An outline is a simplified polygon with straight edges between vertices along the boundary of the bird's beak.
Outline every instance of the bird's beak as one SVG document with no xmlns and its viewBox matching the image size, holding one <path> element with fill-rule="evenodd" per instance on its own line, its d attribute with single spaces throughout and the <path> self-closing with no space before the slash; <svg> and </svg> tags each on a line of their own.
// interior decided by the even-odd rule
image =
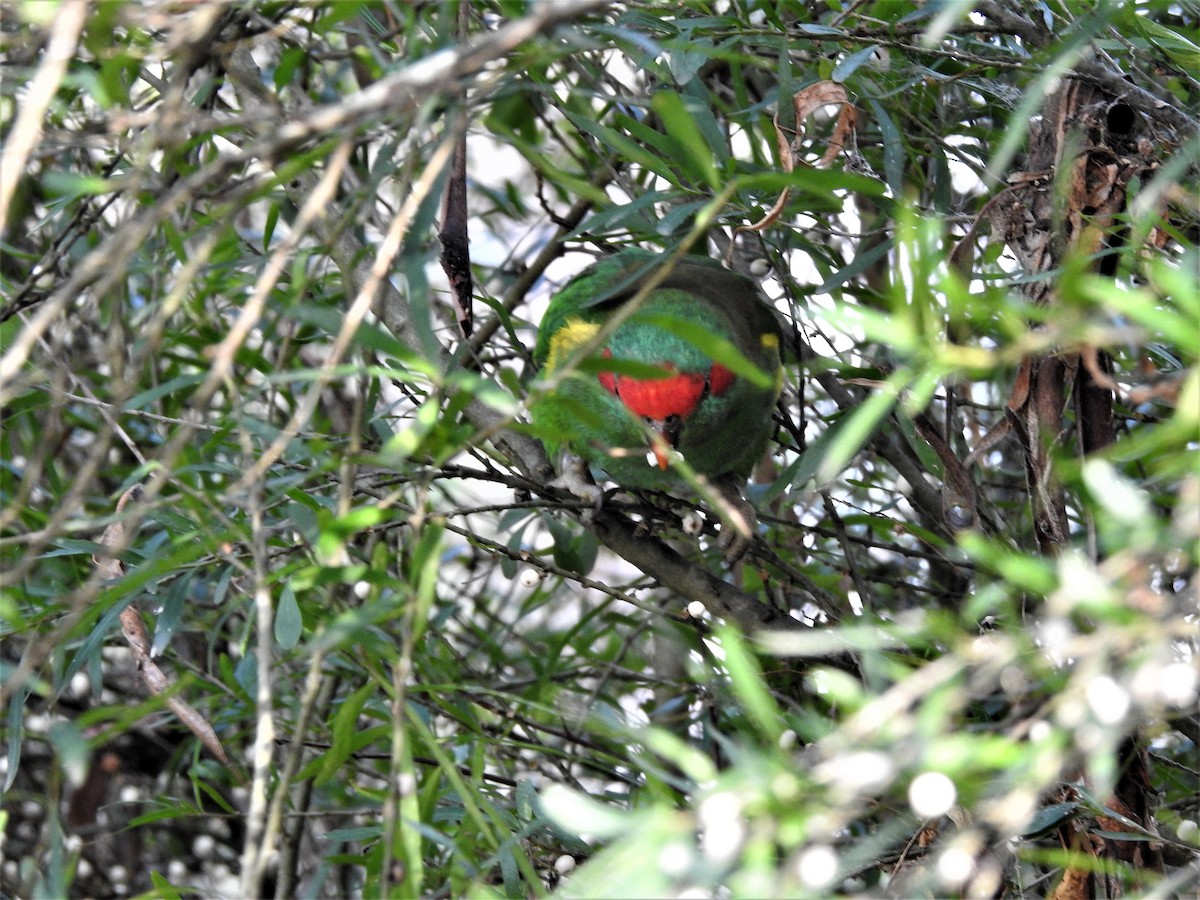
<svg viewBox="0 0 1200 900">
<path fill-rule="evenodd" d="M 656 435 L 652 443 L 651 450 L 660 469 L 665 470 L 669 467 L 669 446 L 663 439 Z"/>
<path fill-rule="evenodd" d="M 659 463 L 659 469 L 666 469 L 670 461 L 667 457 L 667 446 L 656 439 L 651 449 L 654 453 L 654 460 Z"/>
<path fill-rule="evenodd" d="M 653 434 L 651 445 L 651 450 L 660 469 L 665 470 L 669 467 L 669 452 L 678 447 L 683 425 L 680 415 L 668 415 L 662 422 L 656 423 L 658 427 Z"/>
</svg>

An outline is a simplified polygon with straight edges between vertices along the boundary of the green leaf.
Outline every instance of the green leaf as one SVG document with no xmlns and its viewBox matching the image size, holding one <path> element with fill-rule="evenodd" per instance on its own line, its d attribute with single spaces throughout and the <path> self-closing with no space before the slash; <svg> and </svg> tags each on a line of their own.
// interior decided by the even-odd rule
<svg viewBox="0 0 1200 900">
<path fill-rule="evenodd" d="M 1031 839 L 1040 838 L 1048 834 L 1066 821 L 1076 817 L 1080 813 L 1081 805 L 1078 801 L 1053 804 L 1040 808 L 1021 834 L 1022 838 Z"/>
<path fill-rule="evenodd" d="M 47 738 L 57 755 L 65 773 L 70 781 L 79 784 L 83 782 L 87 774 L 91 757 L 91 748 L 87 739 L 72 721 L 61 720 L 52 725 L 47 734 Z"/>
<path fill-rule="evenodd" d="M 798 33 L 819 37 L 832 37 L 841 38 L 845 37 L 845 31 L 834 27 L 819 24 L 809 23 L 797 23 L 793 26 Z"/>
<path fill-rule="evenodd" d="M 204 373 L 193 373 L 178 376 L 144 391 L 130 398 L 125 404 L 125 408 L 131 410 L 138 410 L 146 408 L 161 398 L 168 396 L 187 388 L 191 388 L 203 383 L 206 377 Z"/>
<path fill-rule="evenodd" d="M 744 643 L 741 635 L 735 628 L 723 627 L 718 632 L 718 642 L 724 657 L 724 665 L 729 674 L 732 689 L 741 702 L 744 709 L 765 739 L 772 745 L 776 745 L 783 731 L 783 720 L 767 688 L 759 665 Z"/>
<path fill-rule="evenodd" d="M 859 452 L 890 413 L 897 402 L 905 377 L 904 373 L 897 372 L 884 387 L 871 395 L 836 427 L 836 433 L 825 450 L 815 476 L 818 486 L 825 486 L 833 482 Z"/>
<path fill-rule="evenodd" d="M 676 196 L 672 191 L 646 191 L 627 203 L 603 206 L 594 213 L 585 217 L 569 236 L 604 234 L 624 228 L 631 229 L 639 225 L 648 229 L 652 222 L 657 222 L 658 218 L 655 212 L 655 207 L 664 201 Z"/>
<path fill-rule="evenodd" d="M 737 375 L 745 378 L 760 388 L 768 388 L 775 384 L 775 374 L 763 371 L 741 353 L 735 345 L 694 322 L 668 315 L 658 314 L 640 314 L 639 319 L 650 323 L 691 343 L 715 361 L 727 367 Z"/>
<path fill-rule="evenodd" d="M 659 176 L 670 184 L 680 187 L 678 176 L 673 170 L 668 162 L 648 152 L 640 145 L 629 139 L 629 137 L 599 122 L 568 112 L 567 117 L 579 130 L 591 135 L 604 146 L 617 151 L 621 156 Z"/>
<path fill-rule="evenodd" d="M 194 573 L 186 573 L 171 585 L 171 589 L 156 618 L 151 650 L 151 656 L 158 656 L 166 649 L 182 622 L 189 605 L 189 594 Z"/>
<path fill-rule="evenodd" d="M 4 790 L 6 794 L 11 789 L 19 771 L 23 744 L 25 703 L 32 690 L 27 683 L 14 689 L 10 697 L 6 725 L 6 738 L 7 748 Z M 5 673 L 7 682 L 8 673 Z"/>
<path fill-rule="evenodd" d="M 713 153 L 698 126 L 693 112 L 689 108 L 689 99 L 671 91 L 660 90 L 651 97 L 651 107 L 662 119 L 666 132 L 672 139 L 681 152 L 679 162 L 684 163 L 689 174 L 692 178 L 715 189 L 719 186 L 720 178 L 713 162 Z"/>
<path fill-rule="evenodd" d="M 330 748 L 325 752 L 320 770 L 313 782 L 318 785 L 328 783 L 337 776 L 353 752 L 358 749 L 357 738 L 359 731 L 359 718 L 366 701 L 376 693 L 376 685 L 368 683 L 363 685 L 336 705 L 336 709 L 331 723 Z"/>
<path fill-rule="evenodd" d="M 176 798 L 165 801 L 160 798 L 158 802 L 168 802 L 169 805 L 132 818 L 128 823 L 129 828 L 134 828 L 161 822 L 201 815 L 203 811 L 195 804 Z"/>
<path fill-rule="evenodd" d="M 857 254 L 852 261 L 829 277 L 812 292 L 816 294 L 828 293 L 841 286 L 859 275 L 889 253 L 892 248 L 892 240 L 888 238 L 866 250 Z"/>
<path fill-rule="evenodd" d="M 836 82 L 844 82 L 859 68 L 874 57 L 878 49 L 875 45 L 871 45 L 846 56 L 836 64 L 829 78 Z"/>
<path fill-rule="evenodd" d="M 274 638 L 282 650 L 289 650 L 296 646 L 302 634 L 303 626 L 302 615 L 291 584 L 286 582 L 282 590 L 276 611 L 274 625 Z"/>
<path fill-rule="evenodd" d="M 150 873 L 155 898 L 162 898 L 162 900 L 181 900 L 185 896 L 183 892 L 173 886 L 169 880 L 158 871 L 151 870 Z M 192 896 L 192 892 L 188 891 L 187 896 Z"/>
<path fill-rule="evenodd" d="M 303 47 L 284 47 L 280 54 L 279 59 L 274 68 L 273 79 L 277 90 L 287 87 L 291 82 L 296 71 L 304 64 L 308 64 L 309 58 Z"/>
<path fill-rule="evenodd" d="M 497 98 L 489 107 L 483 121 L 486 127 L 495 134 L 516 136 L 529 145 L 537 145 L 540 141 L 540 133 L 538 127 L 538 107 L 528 91 L 517 91 Z"/>
<path fill-rule="evenodd" d="M 692 84 L 698 72 L 713 56 L 714 45 L 711 39 L 694 37 L 668 51 L 666 55 L 668 67 L 676 84 L 682 86 Z"/>
<path fill-rule="evenodd" d="M 320 838 L 331 843 L 370 842 L 379 839 L 382 835 L 382 825 L 368 825 L 367 826 L 349 827 L 331 830 L 322 834 Z"/>
<path fill-rule="evenodd" d="M 1125 15 L 1125 20 L 1133 25 L 1152 43 L 1164 52 L 1184 71 L 1194 74 L 1200 70 L 1200 46 L 1177 31 L 1147 16 L 1135 14 Z"/>
<path fill-rule="evenodd" d="M 883 155 L 885 179 L 894 197 L 904 196 L 905 149 L 901 134 L 891 117 L 886 105 L 872 98 L 869 102 L 883 139 Z M 890 245 L 890 240 L 883 243 Z"/>
<path fill-rule="evenodd" d="M 79 645 L 62 675 L 59 684 L 64 687 L 69 684 L 74 675 L 100 651 L 102 645 L 112 634 L 121 611 L 132 601 L 133 597 L 125 594 L 121 600 L 107 609 L 97 622 L 92 625 L 84 641 Z"/>
<path fill-rule="evenodd" d="M 275 229 L 279 220 L 280 210 L 279 204 L 274 203 L 269 206 L 265 223 L 264 222 L 262 247 L 264 252 L 268 252 L 270 248 Z"/>
</svg>

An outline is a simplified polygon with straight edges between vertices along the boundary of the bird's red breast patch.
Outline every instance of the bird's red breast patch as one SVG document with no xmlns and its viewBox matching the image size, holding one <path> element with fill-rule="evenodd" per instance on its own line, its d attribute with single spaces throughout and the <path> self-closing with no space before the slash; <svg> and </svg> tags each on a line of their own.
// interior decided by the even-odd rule
<svg viewBox="0 0 1200 900">
<path fill-rule="evenodd" d="M 735 377 L 729 369 L 719 364 L 714 364 L 709 373 L 674 372 L 666 377 L 653 379 L 639 379 L 610 372 L 597 373 L 602 386 L 617 397 L 637 416 L 654 421 L 665 421 L 670 415 L 685 418 L 692 413 L 699 402 L 708 394 L 721 395 L 732 383 Z M 662 368 L 673 372 L 673 366 L 666 364 Z M 604 355 L 611 356 L 607 350 Z"/>
<path fill-rule="evenodd" d="M 607 372 L 612 382 L 612 386 L 604 385 L 611 391 L 637 416 L 655 421 L 662 421 L 671 416 L 687 417 L 695 408 L 704 393 L 706 378 L 699 373 L 679 373 L 662 379 L 640 380 L 625 376 L 614 376 Z"/>
</svg>

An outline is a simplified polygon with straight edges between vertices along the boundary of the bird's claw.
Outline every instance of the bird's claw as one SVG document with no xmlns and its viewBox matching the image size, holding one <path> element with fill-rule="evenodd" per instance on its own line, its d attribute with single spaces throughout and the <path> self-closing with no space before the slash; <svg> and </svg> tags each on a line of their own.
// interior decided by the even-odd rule
<svg viewBox="0 0 1200 900">
<path fill-rule="evenodd" d="M 721 525 L 718 537 L 718 546 L 723 552 L 727 565 L 733 566 L 745 555 L 752 543 L 757 525 L 757 517 L 754 508 L 743 496 L 740 485 L 736 480 L 722 479 L 713 484 L 717 489 L 718 510 L 721 520 Z"/>
<path fill-rule="evenodd" d="M 560 488 L 588 504 L 590 508 L 583 510 L 581 516 L 585 524 L 590 523 L 595 516 L 599 514 L 603 505 L 604 491 L 594 483 L 584 461 L 580 457 L 568 456 L 563 466 L 561 474 L 549 483 L 551 487 Z"/>
<path fill-rule="evenodd" d="M 752 538 L 741 533 L 738 529 L 730 527 L 723 523 L 718 537 L 718 547 L 722 550 L 726 564 L 731 567 L 735 565 L 745 555 L 752 543 Z"/>
</svg>

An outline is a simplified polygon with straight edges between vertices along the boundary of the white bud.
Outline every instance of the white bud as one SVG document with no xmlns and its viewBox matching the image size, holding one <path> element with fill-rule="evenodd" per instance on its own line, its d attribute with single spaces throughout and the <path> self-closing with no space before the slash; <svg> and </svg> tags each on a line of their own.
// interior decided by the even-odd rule
<svg viewBox="0 0 1200 900">
<path fill-rule="evenodd" d="M 933 818 L 943 815 L 951 809 L 956 799 L 956 788 L 952 780 L 941 772 L 922 772 L 911 782 L 908 794 L 910 804 L 915 814 L 922 818 Z"/>
<path fill-rule="evenodd" d="M 1172 706 L 1186 708 L 1195 703 L 1200 685 L 1200 675 L 1193 666 L 1185 662 L 1176 662 L 1163 667 L 1160 678 L 1159 692 L 1163 700 Z"/>
<path fill-rule="evenodd" d="M 814 890 L 822 889 L 831 885 L 837 876 L 839 867 L 839 861 L 833 849 L 825 845 L 818 845 L 805 850 L 798 860 L 798 874 L 805 887 Z"/>
<path fill-rule="evenodd" d="M 1103 725 L 1115 726 L 1123 720 L 1131 705 L 1130 693 L 1109 676 L 1099 676 L 1088 683 L 1085 692 L 1088 703 L 1096 719 Z"/>
<path fill-rule="evenodd" d="M 215 848 L 215 841 L 210 835 L 202 834 L 196 837 L 193 842 L 192 850 L 195 856 L 202 860 L 208 859 L 213 855 Z"/>
<path fill-rule="evenodd" d="M 576 861 L 572 856 L 564 854 L 557 857 L 554 863 L 554 869 L 559 875 L 564 875 L 572 871 L 576 866 Z"/>
<path fill-rule="evenodd" d="M 955 887 L 963 885 L 974 872 L 976 866 L 974 857 L 965 847 L 955 845 L 947 848 L 939 857 L 937 863 L 937 872 L 942 883 L 948 886 Z"/>
</svg>

